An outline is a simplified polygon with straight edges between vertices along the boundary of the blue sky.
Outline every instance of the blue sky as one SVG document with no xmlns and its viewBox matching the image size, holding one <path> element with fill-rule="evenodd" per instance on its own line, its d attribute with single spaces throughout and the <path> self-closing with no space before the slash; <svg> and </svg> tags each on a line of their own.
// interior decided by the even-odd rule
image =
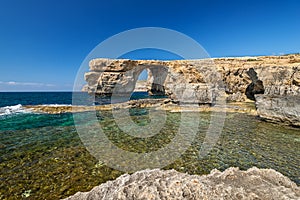
<svg viewBox="0 0 300 200">
<path fill-rule="evenodd" d="M 199 42 L 212 57 L 258 55 L 276 55 L 284 53 L 300 52 L 300 1 L 296 0 L 279 1 L 239 0 L 234 1 L 226 0 L 207 0 L 189 1 L 185 0 L 159 1 L 153 0 L 149 1 L 135 0 L 85 1 L 65 0 L 0 0 L 0 91 L 29 91 L 54 90 L 71 91 L 77 71 L 85 57 L 94 47 L 107 38 L 125 30 L 142 27 L 162 27 L 172 29 L 184 33 Z M 147 51 L 127 54 L 128 58 L 175 59 L 171 54 Z"/>
</svg>

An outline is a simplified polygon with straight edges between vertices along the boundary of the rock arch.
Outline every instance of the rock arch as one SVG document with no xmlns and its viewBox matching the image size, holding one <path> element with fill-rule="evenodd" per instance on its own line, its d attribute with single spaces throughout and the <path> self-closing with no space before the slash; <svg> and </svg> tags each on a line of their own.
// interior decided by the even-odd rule
<svg viewBox="0 0 300 200">
<path fill-rule="evenodd" d="M 147 92 L 151 95 L 160 95 L 164 96 L 165 94 L 165 84 L 168 73 L 168 68 L 164 66 L 158 65 L 149 65 L 143 64 L 145 65 L 138 65 L 129 70 L 125 72 L 121 72 L 116 76 L 111 76 L 111 79 L 108 80 L 107 84 L 102 84 L 100 89 L 104 89 L 106 91 L 106 87 L 107 85 L 111 88 L 104 94 L 107 96 L 111 96 L 112 94 L 117 95 L 131 94 L 134 90 L 139 77 L 142 72 L 146 69 L 148 74 L 148 77 L 146 81 Z M 100 94 L 101 96 L 101 92 L 97 92 L 96 95 Z M 98 86 L 97 91 L 99 88 L 99 84 Z M 115 87 L 110 87 L 113 85 Z M 111 84 L 108 83 L 113 83 Z"/>
<path fill-rule="evenodd" d="M 142 60 L 109 59 L 95 59 L 90 61 L 90 72 L 85 73 L 85 79 L 88 83 L 85 89 L 88 93 L 97 96 L 127 95 L 133 92 L 140 73 L 145 69 L 148 71 L 147 90 L 150 95 L 162 95 L 167 96 L 176 101 L 187 103 L 205 103 L 212 104 L 216 96 L 213 92 L 217 91 L 212 88 L 217 86 L 217 82 L 222 78 L 216 76 L 208 66 L 207 68 L 207 61 L 203 61 L 206 65 L 202 65 L 196 61 L 181 60 L 175 61 Z M 210 82 L 208 85 L 206 81 Z"/>
<path fill-rule="evenodd" d="M 91 94 L 98 96 L 111 96 L 117 85 L 121 85 L 119 93 L 131 93 L 134 89 L 136 81 L 142 70 L 147 69 L 149 74 L 147 87 L 149 93 L 155 95 L 164 94 L 175 101 L 190 103 L 213 104 L 218 97 L 219 87 L 222 83 L 226 93 L 226 99 L 230 101 L 244 101 L 248 99 L 255 100 L 255 95 L 263 94 L 268 96 L 289 94 L 295 95 L 300 93 L 299 74 L 300 55 L 291 56 L 274 56 L 230 58 L 225 58 L 194 60 L 180 60 L 170 61 L 148 60 L 105 59 L 94 59 L 89 62 L 90 71 L 85 74 L 85 79 L 88 84 L 83 89 Z"/>
</svg>

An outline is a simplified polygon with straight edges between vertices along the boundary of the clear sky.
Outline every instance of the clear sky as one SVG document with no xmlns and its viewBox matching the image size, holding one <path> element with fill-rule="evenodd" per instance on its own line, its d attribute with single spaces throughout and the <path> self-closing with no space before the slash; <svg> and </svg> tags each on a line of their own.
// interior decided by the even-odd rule
<svg viewBox="0 0 300 200">
<path fill-rule="evenodd" d="M 141 27 L 162 27 L 172 29 L 184 33 L 199 42 L 212 57 L 258 55 L 276 55 L 287 53 L 300 52 L 300 0 L 294 0 L 277 1 L 273 0 L 268 1 L 262 0 L 197 0 L 193 1 L 183 0 L 151 0 L 147 1 L 139 0 L 109 0 L 103 1 L 75 0 L 0 0 L 0 91 L 29 90 L 56 90 L 71 91 L 77 71 L 86 55 L 98 44 L 109 37 L 126 30 Z M 129 58 L 150 58 L 146 51 L 145 53 L 129 54 Z M 169 55 L 158 54 L 153 54 L 153 59 L 174 58 Z"/>
</svg>

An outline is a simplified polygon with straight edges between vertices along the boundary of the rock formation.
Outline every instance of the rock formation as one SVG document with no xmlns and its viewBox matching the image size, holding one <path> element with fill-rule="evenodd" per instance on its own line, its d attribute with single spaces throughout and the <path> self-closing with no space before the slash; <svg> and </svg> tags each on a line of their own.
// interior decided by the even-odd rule
<svg viewBox="0 0 300 200">
<path fill-rule="evenodd" d="M 136 85 L 134 91 L 137 92 L 147 92 L 147 81 L 145 80 L 138 80 L 136 83 Z"/>
<path fill-rule="evenodd" d="M 95 59 L 90 61 L 90 72 L 85 73 L 85 79 L 88 84 L 83 88 L 91 94 L 111 96 L 114 93 L 131 93 L 134 89 L 139 75 L 144 69 L 148 70 L 147 88 L 150 94 L 157 95 L 165 94 L 175 99 L 181 97 L 185 91 L 185 96 L 188 101 L 188 96 L 195 98 L 201 103 L 211 103 L 214 96 L 214 89 L 224 87 L 228 100 L 239 101 L 244 101 L 248 99 L 254 100 L 254 94 L 278 95 L 293 94 L 291 95 L 300 94 L 300 55 L 277 56 L 247 57 L 227 58 L 221 58 L 197 60 L 159 61 L 151 60 Z"/>
<path fill-rule="evenodd" d="M 66 200 L 78 200 L 95 199 L 112 200 L 145 199 L 149 200 L 160 199 L 224 199 L 232 200 L 253 199 L 262 199 L 266 200 L 277 199 L 300 199 L 300 188 L 286 177 L 274 170 L 268 169 L 259 169 L 254 167 L 246 171 L 242 171 L 237 168 L 230 168 L 222 172 L 215 169 L 208 175 L 199 176 L 197 175 L 190 175 L 171 170 L 164 171 L 159 169 L 139 171 L 131 175 L 125 174 L 113 181 L 109 181 L 101 185 L 94 188 L 89 192 L 78 192 Z"/>
<path fill-rule="evenodd" d="M 255 94 L 264 94 L 269 96 L 278 95 L 286 95 L 288 94 L 295 95 L 300 93 L 299 81 L 300 71 L 300 55 L 288 55 L 286 56 L 268 56 L 244 58 L 232 58 L 216 59 L 214 60 L 215 64 L 223 69 L 223 80 L 226 87 L 226 91 L 229 95 L 228 100 L 243 101 L 247 99 L 255 100 Z"/>
<path fill-rule="evenodd" d="M 230 58 L 221 58 L 194 60 L 160 61 L 151 60 L 95 59 L 90 61 L 90 72 L 85 73 L 85 79 L 88 84 L 83 88 L 92 95 L 105 96 L 131 94 L 135 87 L 139 75 L 144 69 L 148 69 L 147 89 L 150 95 L 165 95 L 170 97 L 174 102 L 204 104 L 213 104 L 219 99 L 225 97 L 229 101 L 234 101 L 241 102 L 249 100 L 255 100 L 255 96 L 261 94 L 260 100 L 273 97 L 280 98 L 288 95 L 295 99 L 300 93 L 300 54 L 290 54 L 292 55 L 278 56 L 244 57 Z M 257 108 L 261 111 L 261 117 L 266 117 L 271 120 L 276 118 L 269 117 L 265 108 Z M 270 104 L 267 106 L 261 102 L 256 104 L 259 107 L 262 105 L 269 109 L 274 109 Z M 295 107 L 296 113 L 300 112 L 298 107 Z M 288 112 L 282 115 L 289 116 Z M 275 112 L 278 117 L 280 112 Z M 277 106 L 285 105 L 281 103 Z M 300 124 L 299 114 L 298 121 Z"/>
<path fill-rule="evenodd" d="M 256 102 L 257 112 L 260 117 L 268 121 L 277 122 L 283 123 L 283 124 L 295 126 L 300 127 L 300 95 L 286 95 L 282 96 L 278 95 L 274 96 L 262 95 L 256 95 Z"/>
<path fill-rule="evenodd" d="M 253 106 L 249 106 L 249 103 L 239 102 L 230 102 L 223 106 L 213 106 L 203 105 L 195 107 L 196 106 L 182 106 L 175 103 L 168 99 L 162 98 L 157 99 L 146 99 L 132 100 L 120 103 L 100 105 L 94 106 L 76 106 L 68 105 L 64 106 L 42 105 L 27 105 L 22 108 L 27 112 L 40 113 L 52 114 L 73 113 L 93 111 L 109 111 L 119 109 L 142 108 L 153 108 L 157 110 L 163 110 L 171 112 L 220 112 L 233 113 L 231 112 L 238 113 L 246 113 L 249 115 L 257 115 L 257 111 Z"/>
<path fill-rule="evenodd" d="M 148 70 L 147 90 L 150 95 L 166 95 L 174 100 L 187 103 L 212 103 L 217 93 L 215 93 L 220 85 L 221 76 L 218 77 L 219 73 L 213 68 L 208 67 L 213 65 L 211 60 L 187 61 L 165 61 L 143 60 L 121 60 L 95 59 L 90 62 L 90 72 L 85 73 L 85 79 L 89 84 L 83 88 L 90 93 L 99 96 L 126 95 L 131 94 L 135 87 L 139 75 L 144 69 Z"/>
</svg>

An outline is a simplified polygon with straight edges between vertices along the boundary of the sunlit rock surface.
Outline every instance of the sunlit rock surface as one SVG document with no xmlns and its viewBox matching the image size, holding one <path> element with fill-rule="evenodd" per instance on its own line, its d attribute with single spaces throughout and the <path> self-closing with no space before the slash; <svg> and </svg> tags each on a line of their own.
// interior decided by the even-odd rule
<svg viewBox="0 0 300 200">
<path fill-rule="evenodd" d="M 300 54 L 290 54 L 292 55 L 278 56 L 242 57 L 205 59 L 199 60 L 184 60 L 168 61 L 146 60 L 104 59 L 99 58 L 90 61 L 90 72 L 85 73 L 85 79 L 88 84 L 82 89 L 93 95 L 100 96 L 105 96 L 129 94 L 133 92 L 139 75 L 144 69 L 148 70 L 148 79 L 145 87 L 150 95 L 163 95 L 167 96 L 174 102 L 193 104 L 207 104 L 214 105 L 218 102 L 223 102 L 222 99 L 235 102 L 256 101 L 256 96 L 259 96 L 259 100 L 256 104 L 260 117 L 276 122 L 287 120 L 289 125 L 298 125 L 299 121 L 299 115 L 300 110 L 299 106 L 294 106 L 294 110 L 292 113 L 286 109 L 280 109 L 280 107 L 291 102 L 283 102 L 288 96 L 295 100 L 300 93 Z M 271 105 L 269 100 L 275 98 L 278 100 L 278 105 L 273 104 Z M 295 123 L 295 117 L 298 118 Z"/>
<path fill-rule="evenodd" d="M 300 95 L 279 95 L 275 96 L 261 95 L 256 95 L 256 102 L 257 112 L 260 117 L 268 121 L 277 122 L 279 122 L 288 125 L 296 126 L 300 127 Z"/>
<path fill-rule="evenodd" d="M 189 102 L 212 103 L 219 95 L 217 90 L 225 90 L 227 99 L 233 101 L 255 100 L 254 94 L 278 95 L 293 94 L 299 94 L 300 90 L 300 55 L 294 53 L 293 55 L 279 56 L 246 57 L 226 58 L 219 58 L 196 60 L 181 60 L 169 61 L 147 60 L 106 59 L 99 58 L 90 61 L 90 72 L 85 73 L 85 79 L 88 84 L 83 89 L 91 94 L 109 96 L 115 93 L 130 93 L 134 90 L 138 77 L 145 68 L 148 72 L 147 89 L 150 94 L 157 95 L 163 94 L 175 99 Z"/>
<path fill-rule="evenodd" d="M 157 169 L 151 170 L 145 170 L 137 172 L 131 175 L 125 174 L 113 181 L 109 181 L 94 188 L 89 192 L 79 192 L 66 199 L 71 200 L 99 199 L 106 200 L 121 200 L 136 199 L 134 200 L 145 199 L 149 200 L 160 199 L 212 199 L 216 200 L 221 199 L 235 200 L 248 199 L 262 199 L 266 200 L 281 199 L 300 199 L 300 188 L 286 177 L 272 169 L 259 169 L 254 167 L 246 171 L 242 171 L 237 168 L 229 168 L 223 172 L 214 169 L 209 175 L 197 176 L 199 175 L 190 175 L 171 170 L 166 171 Z"/>
</svg>

